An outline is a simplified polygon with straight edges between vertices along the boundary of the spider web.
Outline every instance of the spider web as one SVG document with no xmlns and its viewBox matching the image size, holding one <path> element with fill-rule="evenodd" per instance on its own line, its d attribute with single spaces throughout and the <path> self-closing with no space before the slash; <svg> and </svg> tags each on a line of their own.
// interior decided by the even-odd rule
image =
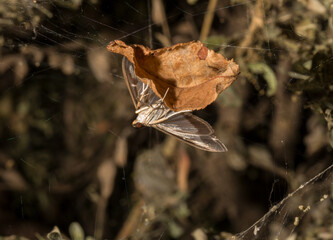
<svg viewBox="0 0 333 240">
<path fill-rule="evenodd" d="M 108 210 L 105 199 L 114 204 L 119 202 L 123 213 L 117 220 L 127 223 L 136 208 L 140 219 L 131 237 L 139 239 L 146 237 L 141 231 L 149 229 L 150 237 L 165 239 L 168 231 L 175 239 L 183 233 L 178 223 L 179 216 L 172 215 L 176 220 L 167 219 L 156 206 L 161 199 L 150 196 L 157 193 L 167 198 L 175 192 L 176 176 L 170 170 L 170 164 L 164 160 L 158 161 L 162 157 L 154 150 L 161 137 L 150 132 L 139 132 L 149 139 L 148 148 L 153 150 L 142 157 L 136 150 L 147 147 L 145 141 L 137 137 L 137 146 L 131 146 L 146 165 L 142 166 L 138 163 L 133 163 L 137 156 L 129 155 L 134 161 L 126 163 L 124 139 L 130 138 L 132 131 L 128 127 L 133 114 L 129 109 L 133 109 L 120 69 L 120 58 L 104 52 L 109 41 L 118 39 L 131 43 L 138 43 L 156 48 L 164 46 L 166 42 L 189 41 L 200 37 L 200 31 L 210 1 L 198 1 L 192 6 L 185 1 L 165 3 L 166 18 L 171 28 L 166 31 L 160 16 L 152 16 L 151 11 L 157 6 L 151 6 L 149 1 L 126 1 L 119 3 L 108 1 L 7 1 L 10 8 L 3 10 L 3 31 L 9 30 L 1 39 L 3 51 L 4 60 L 0 70 L 9 80 L 3 81 L 2 103 L 8 95 L 18 99 L 36 99 L 29 104 L 36 105 L 45 113 L 34 111 L 32 118 L 41 119 L 36 129 L 53 138 L 48 145 L 55 145 L 57 141 L 64 141 L 63 147 L 73 150 L 93 143 L 97 138 L 81 140 L 72 138 L 81 131 L 70 126 L 84 126 L 90 135 L 106 134 L 105 139 L 118 151 L 109 149 L 101 142 L 103 153 L 94 150 L 96 155 L 101 154 L 100 163 L 109 158 L 118 159 L 115 165 L 105 167 L 112 172 L 117 167 L 122 170 L 111 180 L 105 180 L 107 173 L 99 173 L 101 177 L 96 185 L 114 181 L 115 187 L 106 185 L 114 191 L 114 200 L 109 192 L 97 199 L 98 188 L 92 184 L 87 194 L 92 202 L 96 201 L 100 212 Z M 282 154 L 294 150 L 303 160 L 307 154 L 296 152 L 298 145 L 289 145 L 293 136 L 272 138 L 279 142 L 271 145 L 278 148 L 276 158 L 284 159 L 282 163 L 267 155 L 263 138 L 249 137 L 258 128 L 251 128 L 251 122 L 246 126 L 252 130 L 234 140 L 229 140 L 232 155 L 225 157 L 231 170 L 237 173 L 245 170 L 244 165 L 267 171 L 275 179 L 285 180 L 289 186 L 269 187 L 269 194 L 260 198 L 278 203 L 270 207 L 267 213 L 246 230 L 233 236 L 215 233 L 225 231 L 239 231 L 246 228 L 246 224 L 231 228 L 216 227 L 212 234 L 202 226 L 198 228 L 205 237 L 212 235 L 216 238 L 241 239 L 295 239 L 299 232 L 311 231 L 306 224 L 314 220 L 322 231 L 316 233 L 319 238 L 332 237 L 331 220 L 321 220 L 319 215 L 324 212 L 332 218 L 332 191 L 333 187 L 332 164 L 309 181 L 305 180 L 331 164 L 331 158 L 327 157 L 316 167 L 316 171 L 310 171 L 306 174 L 296 174 L 297 164 Z M 304 46 L 292 52 L 295 43 L 302 43 L 310 40 L 298 34 L 306 32 L 300 23 L 298 30 L 288 27 L 288 20 L 282 28 L 286 35 L 297 35 L 295 42 L 287 42 L 291 48 L 283 48 L 271 40 L 281 31 L 268 23 L 277 12 L 267 10 L 272 6 L 264 0 L 254 1 L 220 1 L 214 10 L 215 20 L 223 27 L 212 28 L 212 34 L 204 41 L 209 47 L 222 52 L 230 58 L 236 53 L 240 56 L 255 52 L 255 64 L 243 64 L 249 68 L 241 74 L 251 82 L 252 90 L 262 97 L 273 96 L 277 91 L 277 83 L 268 75 L 273 71 L 266 66 L 281 61 L 281 52 L 295 53 Z M 40 147 L 41 143 L 23 148 L 22 152 L 16 150 L 20 142 L 29 140 L 24 133 L 24 125 L 17 119 L 16 126 L 3 129 L 5 155 L 19 165 L 26 179 L 35 179 L 31 183 L 41 182 L 24 168 L 36 169 L 43 166 L 40 161 L 49 153 L 30 150 Z M 55 192 L 66 193 L 66 183 L 70 182 L 78 188 L 94 178 L 84 177 L 77 181 L 80 174 L 89 173 L 88 169 L 97 167 L 93 161 L 80 169 L 80 160 L 93 158 L 92 148 L 81 154 L 74 155 L 78 160 L 67 164 L 62 159 L 63 169 L 78 168 L 72 177 L 64 177 L 67 172 L 47 166 L 51 173 L 45 173 L 50 193 Z M 240 106 L 236 88 L 226 92 L 220 104 L 228 106 Z M 286 91 L 293 79 L 311 78 L 311 72 L 289 70 L 292 75 L 281 88 Z M 31 96 L 22 93 L 40 84 L 41 95 L 47 95 L 49 102 L 43 103 Z M 58 87 L 59 75 L 72 84 L 54 92 L 40 82 L 48 80 Z M 139 187 L 142 194 L 154 204 L 135 204 L 130 194 Z M 329 101 L 320 104 L 316 98 L 315 103 L 309 102 L 310 107 L 326 113 L 326 118 L 330 118 Z M 30 197 L 23 195 L 19 204 L 21 219 L 30 214 L 24 202 Z M 18 107 L 24 122 L 29 122 L 29 105 L 23 103 Z M 68 112 L 64 125 L 69 127 L 51 129 L 48 124 L 63 125 L 61 105 L 66 105 Z M 103 228 L 103 217 L 96 216 L 95 227 L 86 230 L 95 234 Z M 252 146 L 248 163 L 236 151 L 242 152 L 245 144 Z M 312 72 L 319 70 L 327 63 L 333 63 L 331 56 L 311 68 Z M 318 117 L 314 117 L 313 126 L 320 130 L 313 132 L 325 136 L 321 131 L 326 124 L 318 123 Z M 89 102 L 101 102 L 110 109 L 101 109 L 89 106 Z M 72 103 L 82 98 L 82 104 L 87 106 L 86 112 Z M 236 28 L 243 23 L 254 31 L 245 37 L 246 28 Z M 309 163 L 324 153 L 315 149 Z M 68 130 L 65 140 L 53 132 Z M 256 14 L 261 14 L 262 23 L 250 20 Z M 54 147 L 51 151 L 61 160 L 63 155 L 57 153 L 59 149 Z M 221 37 L 219 31 L 232 34 L 230 38 Z M 207 162 L 215 158 L 197 154 Z M 177 201 L 185 212 L 185 199 Z M 227 18 L 233 20 L 235 24 L 224 24 Z M 318 148 L 324 149 L 328 142 L 323 141 Z M 258 28 L 262 28 L 262 35 L 254 35 Z M 279 14 L 281 18 L 288 18 L 288 12 Z M 248 75 L 260 74 L 258 81 Z M 28 183 L 22 182 L 22 189 L 26 191 Z M 321 6 L 327 6 L 326 2 L 314 1 Z M 281 193 L 274 198 L 274 194 L 280 187 Z M 297 188 L 292 186 L 300 182 L 305 182 Z M 268 99 L 268 104 L 275 105 L 274 100 Z M 266 111 L 273 111 L 272 107 L 266 105 Z M 286 60 L 286 65 L 278 65 L 287 67 L 292 64 Z M 20 13 L 11 17 L 10 11 Z M 238 147 L 235 141 L 245 142 Z M 105 117 L 111 119 L 111 124 L 105 121 Z M 192 235 L 199 239 L 193 228 Z M 87 80 L 81 79 L 95 79 L 93 84 Z M 155 165 L 146 159 L 156 160 Z M 195 25 L 197 29 L 186 31 Z M 310 138 L 308 146 L 314 145 Z M 195 162 L 198 157 L 190 155 Z M 292 191 L 284 198 L 286 191 Z M 134 171 L 134 181 L 130 176 Z M 211 116 L 205 111 L 202 115 Z M 65 182 L 57 185 L 52 182 Z M 217 133 L 224 132 L 222 127 Z M 172 33 L 168 40 L 168 31 Z M 305 29 L 310 24 L 304 23 Z M 240 34 L 245 39 L 239 40 Z M 71 89 L 80 88 L 77 92 Z M 176 22 L 184 23 L 176 26 Z M 243 109 L 248 107 L 243 103 Z M 82 219 L 88 215 L 82 214 Z"/>
<path fill-rule="evenodd" d="M 307 217 L 315 221 L 318 220 L 316 214 L 311 211 L 318 211 L 319 208 L 326 209 L 333 203 L 330 197 L 332 195 L 333 177 L 332 171 L 333 165 L 332 165 L 308 181 L 297 188 L 294 192 L 290 193 L 281 201 L 270 209 L 263 217 L 253 224 L 250 228 L 245 231 L 240 233 L 230 239 L 295 239 L 297 235 L 294 230 L 298 227 L 302 227 L 302 221 Z M 327 236 L 331 236 L 330 230 L 323 228 L 322 232 L 316 233 L 319 238 L 323 238 Z M 331 225 L 333 220 L 326 219 L 330 222 L 327 226 Z M 312 230 L 308 230 L 309 234 Z M 304 228 L 303 231 L 307 231 Z"/>
</svg>

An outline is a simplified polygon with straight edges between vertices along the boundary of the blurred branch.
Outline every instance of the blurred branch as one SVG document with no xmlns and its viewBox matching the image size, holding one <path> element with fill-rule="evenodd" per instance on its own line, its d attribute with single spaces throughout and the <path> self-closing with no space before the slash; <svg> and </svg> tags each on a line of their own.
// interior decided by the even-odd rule
<svg viewBox="0 0 333 240">
<path fill-rule="evenodd" d="M 241 57 L 246 50 L 247 54 L 247 55 L 251 55 L 251 50 L 246 48 L 252 45 L 251 44 L 253 40 L 254 35 L 258 29 L 262 28 L 264 23 L 264 14 L 263 10 L 264 10 L 263 4 L 263 0 L 257 0 L 252 13 L 251 16 L 252 17 L 250 25 L 247 32 L 244 34 L 244 38 L 243 39 L 240 43 L 238 48 L 237 48 L 235 52 L 236 56 Z"/>
<path fill-rule="evenodd" d="M 289 72 L 291 65 L 291 59 L 287 56 L 281 56 L 280 60 L 277 67 L 277 88 L 275 100 L 275 108 L 271 125 L 272 127 L 270 135 L 269 143 L 273 150 L 275 158 L 282 163 L 289 164 L 293 164 L 293 160 L 296 148 L 298 136 L 300 120 L 302 108 L 302 101 L 300 97 L 290 93 L 286 91 L 286 87 L 289 80 L 288 72 Z"/>
<path fill-rule="evenodd" d="M 205 13 L 204 21 L 202 26 L 200 35 L 199 40 L 202 42 L 204 42 L 206 39 L 210 31 L 213 20 L 215 13 L 216 6 L 218 1 L 216 0 L 210 0 L 208 5 L 206 15 Z"/>
<path fill-rule="evenodd" d="M 124 223 L 122 227 L 118 233 L 116 238 L 114 239 L 119 240 L 120 240 L 125 238 L 131 235 L 137 230 L 141 229 L 144 225 L 140 225 L 140 218 L 144 223 L 144 219 L 142 219 L 142 213 L 144 205 L 144 201 L 142 200 L 138 201 L 134 207 L 133 207 L 129 216 Z"/>
<path fill-rule="evenodd" d="M 164 39 L 164 44 L 162 45 L 166 46 L 166 47 L 171 45 L 171 36 L 169 27 L 165 11 L 164 5 L 162 0 L 153 0 L 152 3 L 152 18 L 153 22 L 157 24 L 162 26 L 163 33 L 165 37 L 161 39 Z"/>
<path fill-rule="evenodd" d="M 108 200 L 113 190 L 116 173 L 116 167 L 112 160 L 108 159 L 103 162 L 100 165 L 97 171 L 97 176 L 99 180 L 101 191 L 101 192 L 97 205 L 97 209 L 95 227 L 95 233 L 94 235 L 97 240 L 102 239 L 103 235 L 104 228 L 106 216 L 106 209 Z"/>
</svg>

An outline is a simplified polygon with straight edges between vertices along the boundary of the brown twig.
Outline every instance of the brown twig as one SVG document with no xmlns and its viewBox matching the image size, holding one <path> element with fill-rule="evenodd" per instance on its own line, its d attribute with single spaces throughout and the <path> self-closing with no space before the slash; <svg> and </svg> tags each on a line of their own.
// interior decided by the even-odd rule
<svg viewBox="0 0 333 240">
<path fill-rule="evenodd" d="M 189 155 L 187 153 L 183 147 L 181 147 L 180 150 L 180 152 L 178 160 L 178 167 L 177 178 L 178 186 L 179 190 L 183 192 L 187 192 L 188 190 L 188 180 L 191 162 Z"/>
<path fill-rule="evenodd" d="M 114 181 L 116 174 L 116 167 L 112 160 L 108 159 L 101 163 L 98 169 L 97 176 L 100 184 L 101 192 L 99 199 L 98 199 L 96 216 L 95 227 L 95 239 L 102 239 L 103 235 L 105 219 L 106 219 L 106 209 L 108 200 L 111 195 L 113 191 L 114 185 Z"/>
<path fill-rule="evenodd" d="M 165 9 L 162 0 L 156 0 L 152 1 L 152 18 L 155 23 L 160 25 L 162 26 L 162 30 L 165 37 L 164 40 L 164 45 L 166 46 L 170 46 L 171 44 L 171 36 L 169 27 L 165 12 Z"/>
<path fill-rule="evenodd" d="M 302 106 L 302 102 L 300 97 L 294 96 L 286 91 L 285 87 L 288 82 L 289 78 L 288 72 L 291 66 L 291 58 L 286 56 L 282 57 L 278 64 L 276 73 L 278 85 L 277 86 L 277 90 L 275 98 L 275 107 L 271 126 L 272 126 L 269 142 L 274 154 L 275 158 L 276 159 L 287 164 L 291 164 L 295 153 L 296 145 L 296 140 L 298 135 L 300 123 L 300 113 Z"/>
<path fill-rule="evenodd" d="M 207 11 L 205 15 L 203 24 L 200 35 L 200 41 L 205 41 L 210 31 L 214 15 L 217 3 L 217 0 L 210 0 L 208 6 Z"/>
<path fill-rule="evenodd" d="M 252 15 L 252 19 L 248 31 L 247 31 L 243 40 L 240 44 L 236 51 L 236 56 L 242 56 L 245 50 L 248 50 L 244 48 L 252 45 L 251 44 L 253 40 L 254 35 L 257 30 L 258 29 L 262 28 L 264 23 L 263 1 L 261 0 L 257 0 L 256 4 L 254 8 L 254 11 Z"/>
<path fill-rule="evenodd" d="M 140 221 L 142 214 L 142 209 L 145 201 L 141 200 L 132 208 L 132 210 L 129 216 L 125 222 L 123 226 L 119 232 L 116 238 L 116 240 L 124 239 L 125 238 L 129 236 L 136 230 L 138 230 L 139 224 L 140 226 Z"/>
</svg>

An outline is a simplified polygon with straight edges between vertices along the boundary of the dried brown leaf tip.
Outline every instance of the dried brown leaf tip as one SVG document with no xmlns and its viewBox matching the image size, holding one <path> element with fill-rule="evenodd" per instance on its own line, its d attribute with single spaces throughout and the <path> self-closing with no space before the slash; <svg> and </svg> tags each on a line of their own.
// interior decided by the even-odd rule
<svg viewBox="0 0 333 240">
<path fill-rule="evenodd" d="M 144 83 L 149 85 L 155 93 L 161 98 L 165 97 L 165 103 L 172 111 L 193 110 L 203 109 L 217 99 L 219 94 L 229 86 L 235 80 L 239 73 L 239 67 L 233 60 L 229 60 L 225 58 L 220 54 L 210 50 L 198 41 L 194 41 L 186 43 L 180 43 L 170 47 L 152 50 L 142 45 L 135 44 L 130 46 L 119 40 L 110 42 L 107 48 L 109 51 L 123 55 L 134 64 L 135 73 Z"/>
</svg>

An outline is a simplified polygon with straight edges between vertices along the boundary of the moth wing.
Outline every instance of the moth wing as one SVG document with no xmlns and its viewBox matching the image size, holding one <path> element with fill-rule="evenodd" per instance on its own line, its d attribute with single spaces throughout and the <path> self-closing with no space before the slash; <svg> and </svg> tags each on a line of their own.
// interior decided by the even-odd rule
<svg viewBox="0 0 333 240">
<path fill-rule="evenodd" d="M 189 113 L 181 113 L 173 116 L 160 123 L 152 125 L 151 126 L 167 134 L 174 136 L 183 141 L 193 146 L 206 151 L 217 152 L 224 152 L 228 150 L 223 143 L 213 134 L 214 132 L 211 126 L 207 122 L 200 118 Z"/>
<path fill-rule="evenodd" d="M 159 100 L 159 97 L 144 83 L 137 77 L 134 71 L 134 65 L 125 57 L 123 57 L 122 64 L 122 70 L 124 78 L 125 81 L 131 96 L 134 106 L 138 109 L 140 104 L 140 106 L 152 105 L 154 103 Z"/>
<path fill-rule="evenodd" d="M 187 134 L 193 135 L 208 136 L 213 134 L 214 132 L 213 128 L 211 127 L 209 123 L 208 123 L 202 119 L 190 113 L 183 113 L 177 114 L 177 113 L 173 115 L 172 115 L 165 120 L 160 124 L 165 125 L 166 125 L 171 129 L 181 134 L 189 135 Z"/>
</svg>

